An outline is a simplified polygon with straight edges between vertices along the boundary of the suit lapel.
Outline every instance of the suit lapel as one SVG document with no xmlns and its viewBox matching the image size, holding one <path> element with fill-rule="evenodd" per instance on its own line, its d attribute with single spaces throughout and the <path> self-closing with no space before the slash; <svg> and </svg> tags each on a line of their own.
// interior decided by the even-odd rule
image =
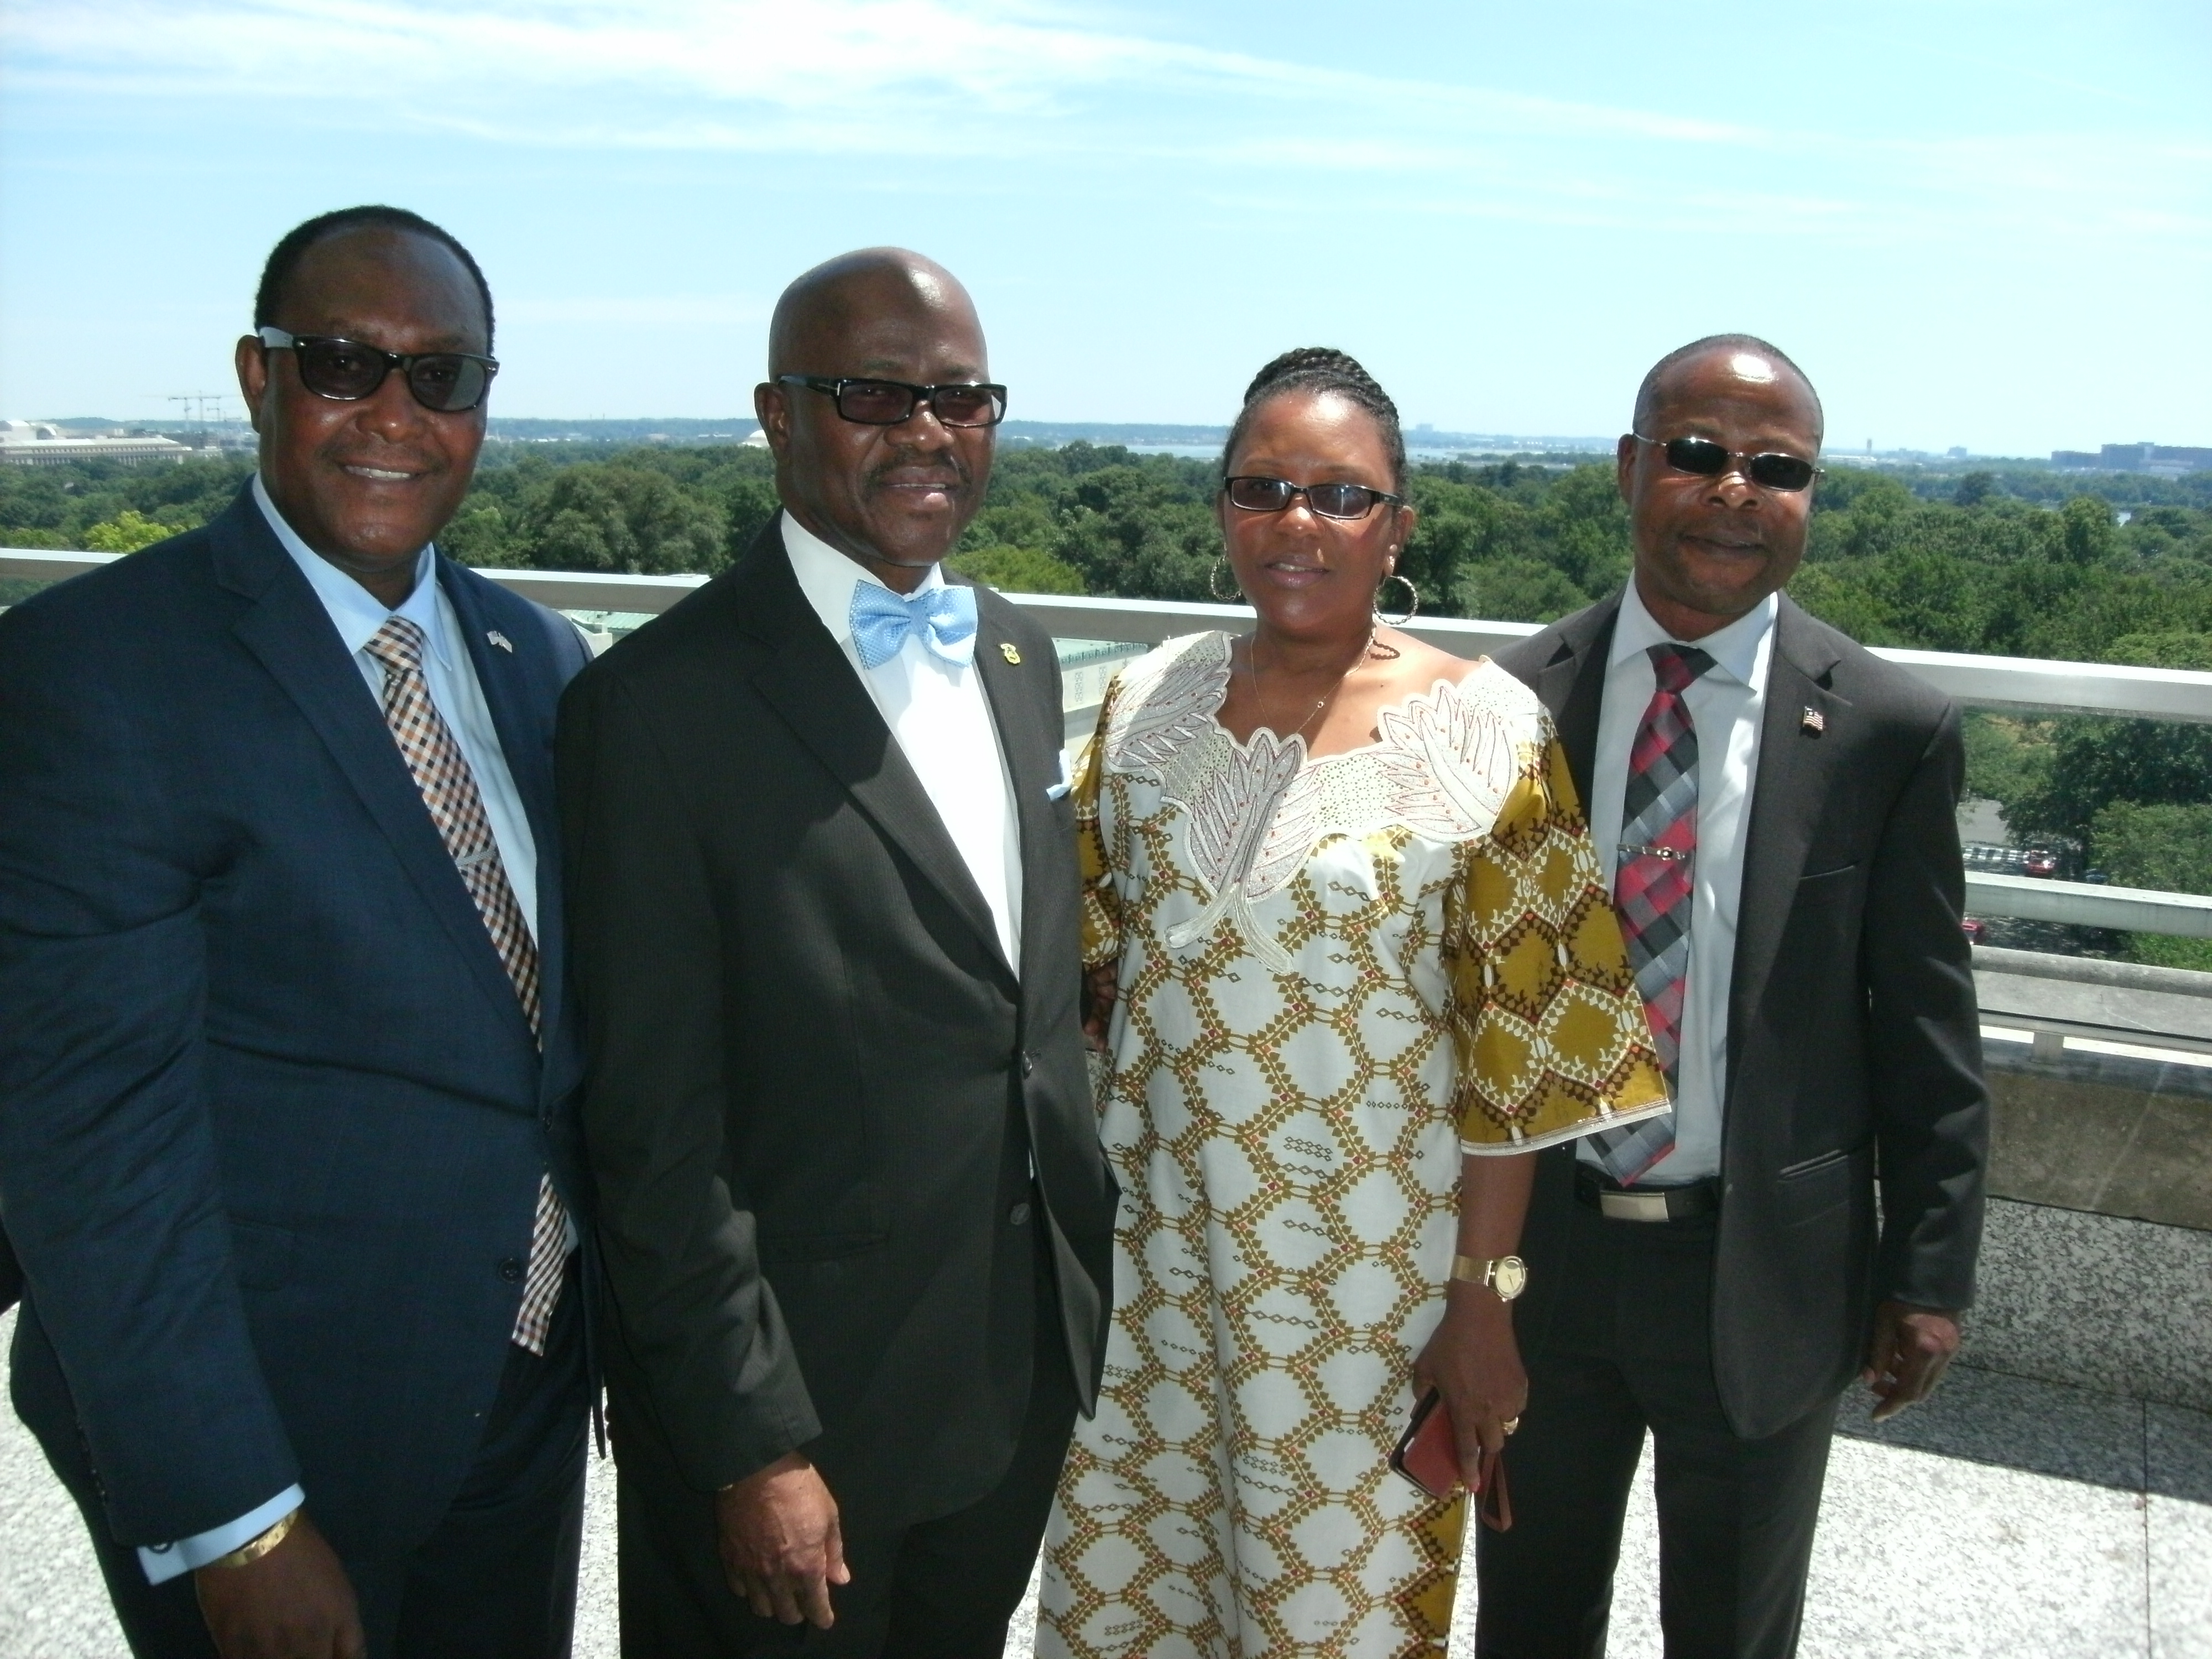
<svg viewBox="0 0 2212 1659">
<path fill-rule="evenodd" d="M 1004 603 L 987 590 L 978 589 L 979 618 L 976 663 L 998 734 L 1017 815 L 1023 871 L 1024 912 L 1029 912 L 1042 895 L 1042 878 L 1058 866 L 1052 856 L 1051 839 L 1057 834 L 1056 817 L 1046 792 L 1059 781 L 1060 712 L 1049 699 L 1050 666 L 1016 654 L 1009 659 L 1010 636 L 997 616 Z M 1025 925 L 1021 930 L 1022 971 L 1025 981 L 1042 969 L 1034 957 L 1047 939 L 1045 929 Z M 1040 730 L 1039 710 L 1048 713 L 1047 729 Z"/>
<path fill-rule="evenodd" d="M 1560 650 L 1537 674 L 1532 688 L 1553 716 L 1581 803 L 1587 814 L 1609 651 L 1619 607 L 1619 598 L 1594 605 L 1560 626 Z"/>
<path fill-rule="evenodd" d="M 754 686 L 798 738 L 842 784 L 884 836 L 904 853 L 983 941 L 1010 980 L 1014 971 L 1006 960 L 992 913 L 931 800 L 847 656 L 825 629 L 799 588 L 781 543 L 780 516 L 770 520 L 749 554 L 734 596 L 744 627 L 772 648 L 773 655 L 752 675 Z"/>
<path fill-rule="evenodd" d="M 510 980 L 386 725 L 359 671 L 311 587 L 274 537 L 249 495 L 213 526 L 216 575 L 222 585 L 253 601 L 235 625 L 234 632 L 286 693 L 332 757 L 496 1008 L 521 1024 L 524 1019 Z"/>
<path fill-rule="evenodd" d="M 1822 732 L 1832 732 L 1850 706 L 1826 685 L 1838 657 L 1808 629 L 1803 613 L 1784 595 L 1780 601 L 1764 704 L 1760 742 L 1746 842 L 1736 942 L 1729 991 L 1729 1042 L 1731 1078 L 1786 927 L 1814 830 L 1830 798 L 1833 760 L 1844 745 L 1809 731 L 1804 718 L 1808 710 L 1820 716 Z"/>
</svg>

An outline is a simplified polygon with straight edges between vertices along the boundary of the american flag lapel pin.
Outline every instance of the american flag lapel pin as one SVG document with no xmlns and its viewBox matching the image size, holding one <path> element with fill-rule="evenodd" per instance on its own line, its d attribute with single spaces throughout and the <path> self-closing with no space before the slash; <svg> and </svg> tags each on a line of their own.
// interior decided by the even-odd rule
<svg viewBox="0 0 2212 1659">
<path fill-rule="evenodd" d="M 512 643 L 504 634 L 496 629 L 488 630 L 486 637 L 489 643 L 511 654 L 514 649 Z"/>
<path fill-rule="evenodd" d="M 1803 708 L 1801 718 L 1801 730 L 1809 735 L 1819 736 L 1824 733 L 1826 727 L 1825 714 L 1814 708 L 1808 706 Z"/>
</svg>

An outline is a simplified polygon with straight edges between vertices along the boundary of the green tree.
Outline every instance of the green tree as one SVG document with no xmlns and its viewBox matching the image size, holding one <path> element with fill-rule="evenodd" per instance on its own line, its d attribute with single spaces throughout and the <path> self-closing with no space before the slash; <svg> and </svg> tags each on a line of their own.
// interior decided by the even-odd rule
<svg viewBox="0 0 2212 1659">
<path fill-rule="evenodd" d="M 712 502 L 682 489 L 665 472 L 620 463 L 582 463 L 560 471 L 543 496 L 527 507 L 516 540 L 523 557 L 534 568 L 628 574 L 664 574 L 717 570 L 726 562 L 726 521 Z"/>
<path fill-rule="evenodd" d="M 1001 544 L 958 551 L 945 562 L 955 570 L 1002 592 L 1035 593 L 1080 594 L 1085 591 L 1080 572 L 1037 548 Z"/>
<path fill-rule="evenodd" d="M 114 517 L 91 526 L 84 533 L 82 544 L 86 551 L 126 554 L 177 535 L 179 527 L 150 520 L 134 509 L 125 508 Z"/>
<path fill-rule="evenodd" d="M 2167 891 L 2212 894 L 2212 804 L 2143 804 L 2123 799 L 2107 805 L 2097 813 L 2089 829 L 2092 855 L 2119 884 Z M 2136 960 L 2163 965 L 2212 970 L 2212 941 L 2139 933 L 2130 935 L 2130 954 Z"/>
</svg>

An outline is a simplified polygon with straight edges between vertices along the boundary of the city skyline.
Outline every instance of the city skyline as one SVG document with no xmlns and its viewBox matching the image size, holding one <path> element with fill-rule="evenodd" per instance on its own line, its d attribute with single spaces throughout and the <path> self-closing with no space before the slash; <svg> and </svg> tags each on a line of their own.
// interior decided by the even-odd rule
<svg viewBox="0 0 2212 1659">
<path fill-rule="evenodd" d="M 1644 367 L 1682 339 L 1730 327 L 1767 335 L 1806 365 L 1828 404 L 1830 447 L 2030 456 L 2121 441 L 2203 441 L 2212 337 L 2191 327 L 2212 270 L 2212 16 L 2190 4 L 1875 3 L 1731 42 L 1622 3 L 1548 9 L 1406 3 L 1359 20 L 1310 1 L 1075 9 L 1023 0 L 118 0 L 96 10 L 47 0 L 0 0 L 0 412 L 21 419 L 88 412 L 159 426 L 178 393 L 228 391 L 228 362 L 266 246 L 301 217 L 358 200 L 397 200 L 448 225 L 478 252 L 500 301 L 498 413 L 520 417 L 727 416 L 746 409 L 774 295 L 800 268 L 846 246 L 902 241 L 944 258 L 974 290 L 1019 412 L 1044 422 L 1223 422 L 1258 363 L 1292 343 L 1338 343 L 1366 361 L 1413 423 L 1474 433 L 1617 431 Z"/>
</svg>

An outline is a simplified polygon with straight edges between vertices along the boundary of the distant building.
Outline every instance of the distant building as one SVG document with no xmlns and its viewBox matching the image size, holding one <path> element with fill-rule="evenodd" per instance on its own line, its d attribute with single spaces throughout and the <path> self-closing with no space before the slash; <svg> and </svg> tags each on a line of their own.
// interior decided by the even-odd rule
<svg viewBox="0 0 2212 1659">
<path fill-rule="evenodd" d="M 2170 447 L 2145 442 L 2124 444 L 2106 444 L 2097 453 L 2063 450 L 2051 452 L 2051 465 L 2058 470 L 2132 472 L 2175 477 L 2197 471 L 2212 471 L 2212 447 Z"/>
<path fill-rule="evenodd" d="M 49 465 L 89 459 L 110 459 L 129 464 L 180 460 L 193 453 L 188 447 L 167 437 L 150 434 L 76 438 L 65 436 L 53 425 L 11 420 L 0 422 L 0 465 Z"/>
</svg>

